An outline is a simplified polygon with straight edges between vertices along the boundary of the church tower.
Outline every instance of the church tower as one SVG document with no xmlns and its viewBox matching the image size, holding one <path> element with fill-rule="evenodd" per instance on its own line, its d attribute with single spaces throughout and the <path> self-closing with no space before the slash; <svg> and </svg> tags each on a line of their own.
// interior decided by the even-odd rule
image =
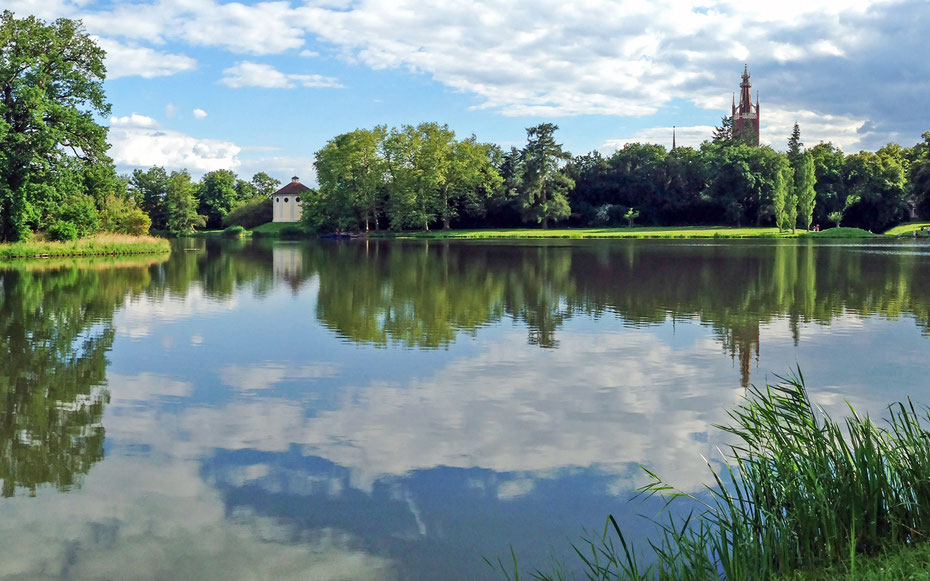
<svg viewBox="0 0 930 581">
<path fill-rule="evenodd" d="M 748 71 L 748 65 L 746 65 L 742 76 L 740 101 L 738 107 L 734 96 L 732 110 L 732 135 L 734 139 L 741 139 L 750 145 L 759 146 L 760 125 L 759 102 L 758 91 L 756 97 L 756 105 L 751 104 L 751 90 L 750 75 Z"/>
</svg>

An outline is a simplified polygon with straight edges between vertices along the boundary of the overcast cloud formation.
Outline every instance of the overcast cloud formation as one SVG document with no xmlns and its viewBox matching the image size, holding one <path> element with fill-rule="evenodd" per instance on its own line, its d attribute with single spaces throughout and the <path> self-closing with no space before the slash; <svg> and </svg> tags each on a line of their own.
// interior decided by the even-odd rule
<svg viewBox="0 0 930 581">
<path fill-rule="evenodd" d="M 166 156 L 164 150 L 195 129 L 181 118 L 165 130 L 165 146 L 152 146 L 152 133 L 113 136 L 121 144 L 113 154 L 122 166 L 195 160 L 191 169 L 213 167 L 219 141 L 240 148 L 282 146 L 286 157 L 306 159 L 335 133 L 394 119 L 449 122 L 462 133 L 499 125 L 499 134 L 478 134 L 485 141 L 521 140 L 521 128 L 549 119 L 561 124 L 563 140 L 577 153 L 644 139 L 669 145 L 671 125 L 678 125 L 683 145 L 698 145 L 728 109 L 744 63 L 749 63 L 755 88 L 761 90 L 763 139 L 781 150 L 794 122 L 799 121 L 806 144 L 829 139 L 847 151 L 876 148 L 892 140 L 910 146 L 930 127 L 930 70 L 924 33 L 930 20 L 930 4 L 924 0 L 787 0 L 775 3 L 702 0 L 528 1 L 504 3 L 482 0 L 450 3 L 438 0 L 284 0 L 269 2 L 225 2 L 218 0 L 155 0 L 147 2 L 76 0 L 12 0 L 10 8 L 20 16 L 30 12 L 47 19 L 62 16 L 80 18 L 107 50 L 111 84 L 134 77 L 143 80 L 113 102 L 119 115 L 155 115 L 184 91 L 195 91 L 215 123 L 189 139 L 215 144 L 180 156 Z M 254 124 L 282 128 L 276 133 L 234 126 L 232 115 L 243 111 L 213 112 L 234 90 L 243 92 Z M 290 123 L 309 138 L 302 143 L 280 135 Z M 261 157 L 243 161 L 228 147 L 234 165 L 259 165 Z M 137 139 L 152 153 L 151 158 L 123 154 L 138 151 Z M 398 98 L 381 105 L 381 93 L 399 92 Z M 414 118 L 415 111 L 429 111 L 429 117 Z M 305 121 L 294 126 L 295 112 Z M 582 121 L 596 115 L 598 123 Z M 261 106 L 273 98 L 276 106 Z"/>
</svg>

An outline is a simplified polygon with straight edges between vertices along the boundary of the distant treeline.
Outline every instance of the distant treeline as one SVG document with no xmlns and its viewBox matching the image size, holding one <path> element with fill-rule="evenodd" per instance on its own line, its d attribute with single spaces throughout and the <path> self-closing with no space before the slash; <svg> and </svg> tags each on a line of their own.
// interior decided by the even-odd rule
<svg viewBox="0 0 930 581">
<path fill-rule="evenodd" d="M 697 149 L 682 146 L 669 151 L 658 145 L 631 143 L 607 157 L 596 151 L 572 158 L 553 138 L 558 126 L 546 123 L 528 129 L 526 146 L 505 151 L 493 144 L 480 144 L 474 137 L 459 141 L 447 126 L 429 123 L 388 130 L 385 126 L 338 135 L 315 155 L 320 191 L 304 209 L 305 223 L 316 229 L 475 227 L 506 227 L 524 224 L 586 226 L 714 224 L 777 226 L 785 230 L 833 223 L 879 231 L 910 218 L 913 212 L 930 219 L 930 132 L 923 135 L 924 141 L 908 149 L 892 143 L 874 153 L 863 151 L 849 156 L 828 142 L 804 149 L 797 124 L 788 140 L 787 154 L 768 147 L 754 147 L 732 137 L 725 121 L 712 138 Z"/>
</svg>

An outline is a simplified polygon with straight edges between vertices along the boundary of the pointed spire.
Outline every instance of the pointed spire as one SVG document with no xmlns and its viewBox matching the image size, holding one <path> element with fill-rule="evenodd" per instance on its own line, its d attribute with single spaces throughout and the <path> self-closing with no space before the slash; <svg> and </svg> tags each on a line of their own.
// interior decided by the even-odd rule
<svg viewBox="0 0 930 581">
<path fill-rule="evenodd" d="M 672 150 L 676 149 L 676 126 L 673 125 L 673 135 Z"/>
</svg>

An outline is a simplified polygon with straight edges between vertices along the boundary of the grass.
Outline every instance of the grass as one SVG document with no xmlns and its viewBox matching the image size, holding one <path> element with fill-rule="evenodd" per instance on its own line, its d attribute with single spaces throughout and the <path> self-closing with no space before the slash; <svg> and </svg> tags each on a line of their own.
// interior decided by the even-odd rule
<svg viewBox="0 0 930 581">
<path fill-rule="evenodd" d="M 0 244 L 0 260 L 9 260 L 17 258 L 36 258 L 78 256 L 108 256 L 138 254 L 165 253 L 170 252 L 170 242 L 166 239 L 149 236 L 133 236 L 118 234 L 103 233 L 73 241 L 63 242 L 41 241 L 29 241 L 6 244 Z"/>
<path fill-rule="evenodd" d="M 252 229 L 251 232 L 269 235 L 278 235 L 282 229 L 291 226 L 299 225 L 299 223 L 277 222 L 268 222 Z"/>
<path fill-rule="evenodd" d="M 868 238 L 882 236 L 859 228 L 841 227 L 837 227 L 815 232 L 809 232 L 799 231 L 799 236 L 804 237 L 827 238 Z"/>
<path fill-rule="evenodd" d="M 923 542 L 914 546 L 901 547 L 883 553 L 873 558 L 861 559 L 857 561 L 855 570 L 849 570 L 848 566 L 829 567 L 813 571 L 798 571 L 780 578 L 778 581 L 930 581 L 930 543 Z"/>
<path fill-rule="evenodd" d="M 778 384 L 751 389 L 743 403 L 729 414 L 733 424 L 719 427 L 736 438 L 724 471 L 711 470 L 714 482 L 701 497 L 676 490 L 651 473 L 654 481 L 640 490 L 642 494 L 662 496 L 668 503 L 689 499 L 695 508 L 683 519 L 656 520 L 663 532 L 645 551 L 630 544 L 611 515 L 602 537 L 586 539 L 574 547 L 586 579 L 684 580 L 821 579 L 817 574 L 856 574 L 850 579 L 870 579 L 883 577 L 862 577 L 867 567 L 880 572 L 883 559 L 898 555 L 899 580 L 921 573 L 927 554 L 926 546 L 921 546 L 930 530 L 930 415 L 910 402 L 891 405 L 888 423 L 881 426 L 850 408 L 850 417 L 839 423 L 811 404 L 800 372 Z M 561 565 L 553 573 L 535 571 L 532 578 L 548 580 L 571 578 Z M 507 578 L 519 578 L 515 561 L 513 571 L 497 562 Z M 920 553 L 904 553 L 916 544 Z"/>
<path fill-rule="evenodd" d="M 913 235 L 913 232 L 924 228 L 930 226 L 930 222 L 910 222 L 895 227 L 885 232 L 885 235 L 895 236 L 908 235 L 908 234 Z"/>
<path fill-rule="evenodd" d="M 719 226 L 680 226 L 676 227 L 592 228 L 536 229 L 525 228 L 519 229 L 440 230 L 403 232 L 369 232 L 368 237 L 385 237 L 435 239 L 539 239 L 544 238 L 563 239 L 616 238 L 656 238 L 677 239 L 700 238 L 788 238 L 806 236 L 852 238 L 861 238 L 875 236 L 867 231 L 853 228 L 830 229 L 816 233 L 801 230 L 794 234 L 787 232 L 783 233 L 773 227 L 758 228 L 754 227 L 743 228 Z"/>
</svg>

